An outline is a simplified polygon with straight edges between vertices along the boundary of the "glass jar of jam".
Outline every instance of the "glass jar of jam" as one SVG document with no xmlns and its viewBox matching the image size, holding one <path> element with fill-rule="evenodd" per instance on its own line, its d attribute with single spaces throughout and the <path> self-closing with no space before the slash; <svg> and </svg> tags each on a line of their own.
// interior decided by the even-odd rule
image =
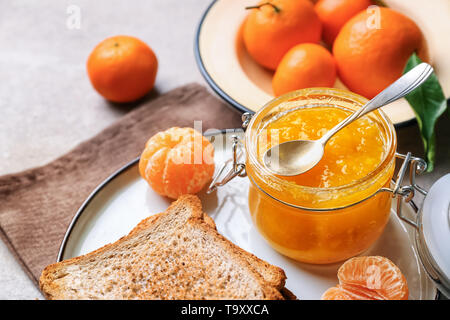
<svg viewBox="0 0 450 320">
<path fill-rule="evenodd" d="M 262 157 L 266 150 L 277 144 L 294 139 L 317 139 L 339 122 L 367 102 L 365 98 L 344 90 L 324 88 L 310 88 L 289 93 L 271 101 L 250 118 L 249 114 L 243 114 L 243 125 L 246 129 L 243 148 L 236 129 L 232 129 L 232 158 L 225 162 L 215 176 L 209 188 L 208 193 L 225 184 L 233 178 L 248 176 L 250 183 L 248 200 L 251 217 L 258 230 L 277 251 L 296 260 L 308 263 L 321 264 L 337 262 L 359 254 L 370 247 L 381 234 L 389 219 L 392 199 L 396 200 L 396 214 L 401 220 L 414 229 L 416 251 L 428 275 L 446 296 L 450 298 L 450 259 L 448 255 L 450 235 L 450 173 L 442 177 L 428 191 L 416 184 L 416 175 L 425 172 L 427 165 L 425 161 L 408 153 L 404 155 L 396 153 L 396 135 L 392 124 L 383 112 L 379 110 L 370 113 L 339 132 L 326 144 L 324 156 L 317 166 L 305 173 L 294 177 L 275 176 L 263 164 Z M 412 217 L 403 214 L 402 209 L 403 204 L 409 204 L 417 215 Z M 416 193 L 424 196 L 422 209 L 413 202 Z M 401 161 L 396 179 L 392 180 L 396 159 Z M 436 297 L 441 296 L 438 290 Z"/>
<path fill-rule="evenodd" d="M 391 194 L 379 191 L 389 185 L 394 173 L 396 142 L 395 130 L 391 122 L 382 111 L 371 112 L 339 132 L 327 143 L 323 159 L 310 171 L 294 177 L 286 177 L 274 175 L 263 165 L 262 158 L 265 151 L 276 144 L 291 140 L 300 139 L 315 140 L 367 102 L 365 98 L 344 90 L 324 88 L 313 88 L 291 92 L 270 102 L 254 115 L 248 125 L 245 137 L 246 171 L 250 181 L 249 198 L 249 207 L 253 222 L 259 231 L 272 247 L 281 253 L 298 261 L 317 264 L 337 262 L 359 254 L 368 248 L 381 234 L 389 218 L 391 203 Z"/>
</svg>

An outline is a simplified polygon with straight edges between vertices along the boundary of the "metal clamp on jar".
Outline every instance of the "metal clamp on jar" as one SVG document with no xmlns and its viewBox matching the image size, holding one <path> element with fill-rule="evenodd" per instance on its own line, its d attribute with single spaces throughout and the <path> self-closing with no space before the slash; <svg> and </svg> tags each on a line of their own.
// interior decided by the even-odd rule
<svg viewBox="0 0 450 320">
<path fill-rule="evenodd" d="M 265 172 L 256 154 L 258 131 L 283 112 L 295 108 L 322 105 L 354 110 L 367 102 L 365 98 L 342 90 L 317 88 L 296 91 L 273 100 L 252 116 L 247 113 L 243 115 L 243 128 L 246 129 L 244 142 L 236 135 L 231 135 L 233 156 L 219 169 L 210 186 L 208 192 L 213 192 L 216 188 L 224 185 L 237 176 L 242 177 L 248 176 L 250 181 L 249 196 L 249 207 L 253 222 L 258 230 L 270 245 L 279 252 L 296 260 L 309 263 L 320 264 L 341 261 L 362 253 L 376 241 L 383 231 L 389 218 L 392 199 L 397 199 L 396 212 L 400 219 L 414 229 L 416 250 L 427 273 L 445 295 L 450 296 L 450 174 L 441 178 L 427 191 L 417 185 L 415 177 L 426 170 L 425 161 L 410 154 L 403 155 L 396 152 L 396 135 L 392 124 L 382 111 L 376 111 L 369 115 L 380 127 L 386 146 L 386 152 L 379 166 L 367 176 L 351 184 L 336 188 L 314 188 L 289 185 L 275 176 Z M 417 214 L 413 217 L 406 216 L 402 211 L 402 201 L 411 206 Z M 425 197 L 420 211 L 413 199 L 417 193 Z M 396 160 L 402 161 L 396 179 L 392 179 Z M 403 182 L 408 174 L 410 183 Z"/>
</svg>

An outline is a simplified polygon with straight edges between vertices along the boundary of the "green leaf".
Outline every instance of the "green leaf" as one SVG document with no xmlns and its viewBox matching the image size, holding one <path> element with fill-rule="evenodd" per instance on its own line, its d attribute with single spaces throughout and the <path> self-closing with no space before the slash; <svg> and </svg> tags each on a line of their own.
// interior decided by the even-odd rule
<svg viewBox="0 0 450 320">
<path fill-rule="evenodd" d="M 427 172 L 432 171 L 434 167 L 435 153 L 436 147 L 435 145 L 436 139 L 434 130 L 437 120 L 447 108 L 447 102 L 437 77 L 434 72 L 423 84 L 405 97 L 411 106 L 416 116 L 420 131 L 425 151 L 426 159 L 428 166 Z M 422 62 L 418 56 L 414 53 L 409 59 L 406 65 L 404 72 L 404 74 Z"/>
</svg>

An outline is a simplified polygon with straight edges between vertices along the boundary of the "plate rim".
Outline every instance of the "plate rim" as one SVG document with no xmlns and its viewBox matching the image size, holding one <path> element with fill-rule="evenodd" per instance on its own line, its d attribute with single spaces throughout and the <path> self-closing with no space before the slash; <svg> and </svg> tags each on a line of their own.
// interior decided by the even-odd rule
<svg viewBox="0 0 450 320">
<path fill-rule="evenodd" d="M 194 43 L 194 54 L 196 62 L 200 72 L 206 81 L 213 91 L 229 104 L 240 112 L 244 112 L 255 113 L 254 111 L 249 109 L 243 105 L 238 102 L 226 93 L 216 82 L 210 74 L 206 68 L 200 52 L 200 35 L 206 18 L 215 4 L 222 0 L 212 0 L 202 15 L 196 31 Z M 415 116 L 414 118 L 404 121 L 393 124 L 395 128 L 401 128 L 413 125 L 418 122 Z"/>
<path fill-rule="evenodd" d="M 124 165 L 118 169 L 109 176 L 98 185 L 89 195 L 79 208 L 76 213 L 73 217 L 66 231 L 58 252 L 57 261 L 55 262 L 61 262 L 69 241 L 69 239 L 78 221 L 84 212 L 86 208 L 95 197 L 111 182 L 120 175 L 134 166 L 139 162 L 140 158 L 141 157 L 137 157 Z M 440 300 L 442 294 L 436 286 L 435 287 L 434 300 Z M 205 136 L 210 137 L 226 133 L 226 130 L 219 130 L 219 132 L 209 133 L 205 134 Z M 423 267 L 422 262 L 419 257 L 418 263 Z M 425 275 L 428 277 L 428 274 Z"/>
<path fill-rule="evenodd" d="M 69 238 L 77 222 L 87 207 L 90 203 L 97 195 L 104 188 L 117 177 L 124 172 L 134 165 L 139 162 L 140 158 L 141 157 L 137 157 L 121 167 L 114 172 L 104 180 L 98 185 L 96 187 L 89 195 L 79 208 L 76 213 L 73 217 L 66 231 L 58 252 L 57 261 L 55 262 L 59 262 L 63 261 L 62 257 L 64 255 Z"/>
<path fill-rule="evenodd" d="M 60 245 L 57 257 L 57 262 L 63 261 L 62 257 L 64 255 L 69 238 L 78 220 L 92 200 L 96 197 L 98 193 L 117 177 L 124 172 L 134 165 L 139 162 L 140 156 L 130 161 L 115 171 L 99 184 L 93 190 L 88 196 L 76 212 L 67 228 L 63 238 Z M 227 133 L 227 129 L 223 129 L 214 132 L 204 133 L 204 137 L 210 137 Z"/>
<path fill-rule="evenodd" d="M 207 70 L 202 59 L 199 46 L 200 40 L 200 36 L 204 22 L 204 21 L 212 8 L 219 0 L 213 0 L 208 6 L 202 16 L 198 25 L 197 30 L 195 35 L 194 48 L 194 53 L 196 62 L 201 74 L 205 79 L 208 84 L 213 90 L 217 94 L 223 99 L 227 102 L 233 107 L 242 112 L 255 113 L 251 110 L 239 103 L 231 97 L 216 83 Z"/>
</svg>

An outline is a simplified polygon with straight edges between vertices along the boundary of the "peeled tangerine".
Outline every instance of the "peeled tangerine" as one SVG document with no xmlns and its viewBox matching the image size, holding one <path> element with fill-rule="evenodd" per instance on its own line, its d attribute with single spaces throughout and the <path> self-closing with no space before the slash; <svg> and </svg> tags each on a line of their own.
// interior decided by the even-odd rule
<svg viewBox="0 0 450 320">
<path fill-rule="evenodd" d="M 407 300 L 409 292 L 406 280 L 398 267 L 393 262 L 386 258 L 378 256 L 364 256 L 362 257 L 356 257 L 346 261 L 338 270 L 339 285 L 328 289 L 322 296 L 322 300 Z"/>
<path fill-rule="evenodd" d="M 159 132 L 148 140 L 139 162 L 139 168 L 140 174 L 149 184 L 154 191 L 161 195 L 175 199 L 184 194 L 194 194 L 200 191 L 211 178 L 214 172 L 214 149 L 211 143 L 198 132 L 191 128 L 182 128 L 174 127 L 163 132 Z"/>
</svg>

